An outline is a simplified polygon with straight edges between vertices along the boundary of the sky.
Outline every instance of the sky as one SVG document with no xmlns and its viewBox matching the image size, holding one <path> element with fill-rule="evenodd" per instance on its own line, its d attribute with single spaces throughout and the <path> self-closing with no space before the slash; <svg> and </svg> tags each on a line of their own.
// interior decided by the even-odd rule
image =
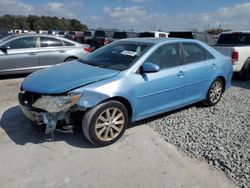
<svg viewBox="0 0 250 188">
<path fill-rule="evenodd" d="M 130 30 L 132 29 L 136 31 L 161 30 L 165 31 L 178 30 L 184 30 L 197 29 L 201 31 L 207 29 L 218 28 L 236 30 L 250 30 L 250 0 L 165 0 L 0 0 L 0 15 L 10 14 L 13 15 L 36 15 L 53 16 L 78 19 L 89 27 L 94 29 L 102 27 L 103 28 L 113 28 L 123 30 Z"/>
</svg>

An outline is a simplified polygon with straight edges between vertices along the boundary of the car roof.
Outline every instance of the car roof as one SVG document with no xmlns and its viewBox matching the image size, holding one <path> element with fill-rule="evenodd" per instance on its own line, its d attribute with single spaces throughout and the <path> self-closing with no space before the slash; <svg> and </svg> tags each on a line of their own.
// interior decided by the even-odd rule
<svg viewBox="0 0 250 188">
<path fill-rule="evenodd" d="M 174 38 L 159 38 L 151 37 L 147 37 L 145 38 L 131 38 L 123 39 L 120 41 L 133 42 L 137 42 L 146 43 L 157 44 L 166 42 L 170 41 L 169 42 L 171 41 L 172 43 L 173 41 L 178 42 L 189 42 L 193 41 L 193 42 L 197 40 L 190 39 Z"/>
<path fill-rule="evenodd" d="M 67 41 L 76 45 L 80 44 L 76 42 L 63 37 L 61 37 L 49 34 L 41 34 L 37 33 L 35 34 L 19 34 L 9 35 L 9 38 L 5 41 L 3 42 L 6 42 L 12 39 L 20 37 L 33 37 L 31 36 L 35 37 L 37 36 L 46 37 L 55 38 L 61 40 Z"/>
</svg>

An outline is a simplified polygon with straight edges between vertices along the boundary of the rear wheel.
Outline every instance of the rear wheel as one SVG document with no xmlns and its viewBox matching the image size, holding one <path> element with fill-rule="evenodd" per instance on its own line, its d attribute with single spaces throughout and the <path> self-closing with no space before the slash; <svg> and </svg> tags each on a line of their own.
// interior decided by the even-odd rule
<svg viewBox="0 0 250 188">
<path fill-rule="evenodd" d="M 213 106 L 217 104 L 220 100 L 222 96 L 224 88 L 224 85 L 222 79 L 218 78 L 212 83 L 212 84 L 209 89 L 209 90 L 207 94 L 206 100 L 202 103 L 206 106 Z"/>
<path fill-rule="evenodd" d="M 250 59 L 247 59 L 247 60 L 242 68 L 240 72 L 237 73 L 238 77 L 242 80 L 246 80 L 250 79 Z"/>
<path fill-rule="evenodd" d="M 126 109 L 122 103 L 115 101 L 109 101 L 104 103 L 100 104 L 86 112 L 83 118 L 82 125 L 83 132 L 86 138 L 92 143 L 97 146 L 104 146 L 109 145 L 117 141 L 123 134 L 127 126 L 128 122 L 128 114 Z"/>
</svg>

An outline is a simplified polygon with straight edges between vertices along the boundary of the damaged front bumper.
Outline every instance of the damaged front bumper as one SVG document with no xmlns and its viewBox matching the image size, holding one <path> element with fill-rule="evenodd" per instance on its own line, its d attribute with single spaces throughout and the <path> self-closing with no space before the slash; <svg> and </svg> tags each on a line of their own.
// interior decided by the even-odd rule
<svg viewBox="0 0 250 188">
<path fill-rule="evenodd" d="M 71 108 L 68 109 L 63 111 L 51 113 L 47 112 L 43 110 L 37 109 L 32 107 L 31 104 L 35 101 L 30 101 L 23 93 L 19 93 L 18 95 L 20 106 L 21 109 L 24 115 L 36 124 L 40 126 L 45 126 L 45 134 L 53 133 L 57 126 L 59 121 L 63 120 L 67 126 L 68 125 L 69 125 L 71 121 L 70 119 L 70 115 L 73 109 Z"/>
</svg>

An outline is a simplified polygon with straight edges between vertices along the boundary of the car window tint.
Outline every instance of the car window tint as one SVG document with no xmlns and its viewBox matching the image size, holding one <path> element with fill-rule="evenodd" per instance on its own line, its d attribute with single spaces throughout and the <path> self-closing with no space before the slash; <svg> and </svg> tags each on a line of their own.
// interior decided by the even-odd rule
<svg viewBox="0 0 250 188">
<path fill-rule="evenodd" d="M 63 46 L 62 42 L 60 42 L 62 41 L 54 38 L 46 37 L 41 37 L 40 39 L 41 47 L 50 47 L 59 46 Z"/>
<path fill-rule="evenodd" d="M 91 32 L 84 32 L 84 36 L 92 36 Z"/>
<path fill-rule="evenodd" d="M 161 68 L 159 69 L 164 69 L 180 65 L 180 61 L 179 48 L 178 44 L 169 44 L 160 47 L 154 52 L 153 53 L 145 62 L 148 62 L 156 64 Z"/>
<path fill-rule="evenodd" d="M 63 40 L 64 45 L 67 46 L 74 46 L 74 44 L 70 42 L 66 41 Z"/>
<path fill-rule="evenodd" d="M 31 48 L 35 48 L 36 46 L 36 37 L 26 37 L 22 38 L 16 39 L 6 44 L 6 46 L 7 46 L 11 49 L 16 49 Z"/>
<path fill-rule="evenodd" d="M 160 37 L 166 38 L 166 34 L 162 33 L 160 33 L 159 36 Z"/>
<path fill-rule="evenodd" d="M 195 62 L 203 61 L 207 59 L 206 54 L 206 52 L 204 48 L 197 44 L 189 43 L 184 43 L 183 46 L 183 51 L 184 63 L 187 64 Z"/>
</svg>

